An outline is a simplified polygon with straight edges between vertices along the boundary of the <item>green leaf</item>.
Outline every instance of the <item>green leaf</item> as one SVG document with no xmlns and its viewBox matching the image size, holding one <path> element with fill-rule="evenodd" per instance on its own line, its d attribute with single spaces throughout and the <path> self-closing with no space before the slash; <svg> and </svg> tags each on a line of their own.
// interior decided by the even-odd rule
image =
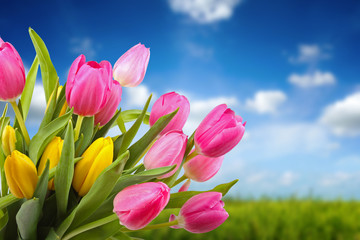
<svg viewBox="0 0 360 240">
<path fill-rule="evenodd" d="M 56 107 L 54 111 L 53 118 L 53 119 L 58 117 L 62 109 L 62 108 L 66 101 L 65 90 L 66 92 L 66 83 L 65 83 L 57 97 Z"/>
<path fill-rule="evenodd" d="M 154 125 L 150 128 L 148 132 L 140 139 L 129 148 L 130 153 L 130 157 L 125 166 L 125 170 L 133 167 L 143 155 L 146 150 L 151 143 L 155 140 L 158 135 L 166 126 L 176 114 L 178 110 L 175 110 L 175 111 L 169 114 L 165 115 L 158 119 Z"/>
<path fill-rule="evenodd" d="M 76 145 L 76 156 L 81 156 L 82 154 L 90 144 L 93 136 L 94 124 L 94 116 L 90 117 L 84 117 L 81 127 L 80 132 L 81 137 L 82 135 L 82 140 L 80 145 L 79 143 L 77 147 Z"/>
<path fill-rule="evenodd" d="M 106 239 L 110 237 L 120 231 L 121 225 L 120 225 L 118 220 L 116 220 L 93 229 L 89 230 L 71 238 L 71 240 L 82 240 L 86 239 L 87 240 L 91 240 Z M 126 240 L 131 238 L 120 238 Z M 127 236 L 124 233 L 123 237 Z"/>
<path fill-rule="evenodd" d="M 99 207 L 112 191 L 117 181 L 120 177 L 125 163 L 129 157 L 129 152 L 127 151 L 118 157 L 110 166 L 103 170 L 93 185 L 90 190 L 82 199 L 76 209 L 76 213 L 75 217 L 73 221 L 72 227 L 78 226 L 85 220 L 95 212 L 98 207 Z"/>
<path fill-rule="evenodd" d="M 16 142 L 15 143 L 15 149 L 23 153 L 25 153 L 25 142 L 22 135 L 19 131 L 18 129 L 15 129 Z"/>
<path fill-rule="evenodd" d="M 126 110 L 121 113 L 119 117 L 123 118 L 122 119 L 125 123 L 129 122 L 134 121 L 141 115 L 142 111 L 140 110 Z M 149 122 L 150 112 L 146 112 L 145 115 L 143 122 L 145 124 L 149 125 Z"/>
<path fill-rule="evenodd" d="M 3 230 L 6 225 L 7 225 L 9 218 L 8 214 L 7 209 L 3 209 L 1 210 L 0 211 L 0 231 Z"/>
<path fill-rule="evenodd" d="M 232 182 L 221 184 L 210 190 L 206 191 L 188 191 L 175 193 L 171 193 L 169 202 L 165 208 L 181 208 L 186 201 L 192 197 L 198 194 L 205 192 L 218 192 L 222 193 L 223 196 L 225 196 L 232 186 L 236 184 L 239 180 L 233 180 Z"/>
<path fill-rule="evenodd" d="M 51 61 L 50 56 L 45 44 L 41 38 L 39 36 L 33 29 L 29 28 L 29 33 L 32 41 L 39 60 L 41 70 L 41 74 L 45 93 L 46 101 L 47 102 L 48 102 L 51 94 L 55 87 L 56 83 L 58 80 L 58 76 L 54 67 Z"/>
<path fill-rule="evenodd" d="M 45 198 L 47 190 L 48 179 L 49 169 L 49 160 L 46 164 L 44 171 L 39 180 L 36 187 L 33 198 L 26 201 L 21 207 L 16 216 L 16 220 L 19 232 L 22 239 L 37 239 L 37 225 L 40 219 L 42 212 L 42 208 Z"/>
<path fill-rule="evenodd" d="M 25 84 L 24 89 L 21 95 L 22 109 L 24 121 L 26 120 L 29 110 L 32 97 L 35 84 L 38 70 L 39 64 L 38 58 L 36 55 L 35 58 L 29 71 L 27 75 Z"/>
<path fill-rule="evenodd" d="M 56 195 L 58 220 L 62 218 L 66 215 L 68 205 L 68 201 L 69 193 L 71 186 L 73 178 L 74 170 L 74 136 L 72 123 L 69 119 L 66 131 L 62 150 L 60 159 L 55 174 L 54 182 Z"/>
<path fill-rule="evenodd" d="M 19 233 L 22 239 L 27 239 L 31 240 L 32 239 L 36 240 L 37 238 L 37 224 L 39 217 L 40 219 L 41 211 L 42 207 L 41 206 L 40 200 L 37 198 L 33 198 L 26 201 L 26 202 L 22 204 L 20 209 L 16 215 L 16 221 L 18 228 Z"/>
<path fill-rule="evenodd" d="M 110 121 L 99 129 L 95 135 L 94 139 L 92 140 L 94 141 L 99 138 L 101 137 L 105 137 L 105 136 L 108 132 L 113 124 L 116 120 L 121 112 L 121 108 L 120 110 L 116 112 Z"/>
<path fill-rule="evenodd" d="M 120 231 L 118 232 L 109 238 L 111 240 L 131 240 L 134 238 L 132 238 L 126 234 Z"/>
<path fill-rule="evenodd" d="M 124 136 L 123 134 L 119 136 L 113 141 L 114 143 L 114 156 L 118 156 L 118 154 L 119 154 L 122 143 Z"/>
<path fill-rule="evenodd" d="M 141 125 L 144 118 L 149 105 L 152 97 L 152 95 L 150 95 L 141 113 L 138 117 L 134 124 L 133 124 L 129 130 L 124 133 L 124 137 L 122 143 L 119 153 L 121 154 L 123 152 L 127 150 L 137 133 Z"/>
<path fill-rule="evenodd" d="M 39 129 L 38 133 L 32 138 L 29 147 L 29 156 L 30 158 L 35 164 L 36 165 L 40 157 L 48 143 L 52 140 L 54 136 L 60 132 L 66 125 L 70 119 L 72 115 L 72 110 L 69 111 L 69 112 L 58 118 L 54 120 L 47 125 L 41 129 Z"/>
<path fill-rule="evenodd" d="M 15 197 L 14 195 L 10 194 L 7 195 L 0 198 L 0 209 L 2 209 L 20 200 L 20 199 Z"/>
</svg>

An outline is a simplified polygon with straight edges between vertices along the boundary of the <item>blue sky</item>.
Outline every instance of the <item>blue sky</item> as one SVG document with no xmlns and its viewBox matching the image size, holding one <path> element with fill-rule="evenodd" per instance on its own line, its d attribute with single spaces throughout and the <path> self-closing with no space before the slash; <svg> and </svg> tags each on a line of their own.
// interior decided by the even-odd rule
<svg viewBox="0 0 360 240">
<path fill-rule="evenodd" d="M 204 184 L 193 184 L 191 188 L 206 188 L 238 177 L 239 182 L 232 193 L 237 196 L 254 197 L 265 195 L 276 197 L 293 195 L 304 196 L 311 194 L 326 198 L 360 198 L 360 59 L 360 1 L 300 1 L 277 0 L 271 1 L 249 0 L 171 0 L 144 1 L 50 1 L 24 1 L 20 9 L 18 2 L 3 1 L 0 19 L 0 36 L 14 45 L 22 57 L 25 65 L 28 69 L 35 55 L 27 30 L 30 25 L 45 41 L 62 84 L 66 79 L 68 70 L 72 62 L 79 54 L 84 53 L 88 60 L 108 60 L 113 64 L 127 49 L 140 42 L 151 48 L 151 55 L 147 74 L 142 84 L 138 88 L 125 89 L 121 106 L 126 109 L 141 107 L 148 95 L 152 92 L 158 97 L 162 94 L 174 90 L 187 96 L 191 103 L 191 114 L 184 131 L 189 134 L 212 108 L 221 103 L 226 103 L 247 121 L 246 135 L 240 144 L 225 157 L 223 167 L 216 177 Z M 33 134 L 44 110 L 44 98 L 39 78 L 32 106 L 32 113 L 27 124 Z"/>
</svg>

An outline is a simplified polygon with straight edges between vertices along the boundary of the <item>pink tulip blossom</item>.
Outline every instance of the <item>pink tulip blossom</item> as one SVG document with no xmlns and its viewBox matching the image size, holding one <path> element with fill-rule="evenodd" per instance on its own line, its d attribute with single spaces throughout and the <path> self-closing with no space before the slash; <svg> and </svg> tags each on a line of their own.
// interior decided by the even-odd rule
<svg viewBox="0 0 360 240">
<path fill-rule="evenodd" d="M 175 165 L 176 163 L 176 168 L 170 172 L 157 178 L 159 179 L 166 178 L 174 174 L 179 167 L 183 159 L 186 148 L 187 142 L 187 137 L 182 131 L 174 130 L 169 132 L 168 132 L 160 137 L 149 150 L 144 159 L 144 165 L 147 170 L 162 167 Z"/>
<path fill-rule="evenodd" d="M 115 198 L 113 202 L 114 207 L 113 211 L 116 213 L 120 220 L 120 224 L 124 225 L 127 229 L 135 230 L 143 228 L 159 215 L 159 214 L 165 207 L 169 201 L 170 197 L 170 188 L 165 184 L 161 182 L 148 182 L 146 183 L 138 184 L 127 187 L 118 193 Z"/>
<path fill-rule="evenodd" d="M 24 88 L 25 84 L 25 73 L 24 66 L 22 60 L 20 56 L 11 43 L 5 42 L 0 38 L 0 86 L 1 84 L 0 91 L 0 101 L 14 101 L 22 92 Z"/>
<path fill-rule="evenodd" d="M 113 73 L 114 79 L 118 81 L 122 86 L 127 87 L 135 87 L 140 84 L 143 80 L 146 72 L 150 56 L 150 50 L 143 45 L 139 43 L 130 49 L 118 59 L 114 66 L 114 71 Z"/>
<path fill-rule="evenodd" d="M 191 182 L 190 178 L 189 180 L 188 178 L 187 180 L 181 187 L 178 192 L 183 192 L 188 190 L 190 186 Z"/>
<path fill-rule="evenodd" d="M 206 193 L 201 193 L 189 199 L 182 207 L 180 211 L 179 216 L 171 215 L 170 217 L 170 221 L 178 220 L 178 224 L 171 228 L 183 228 L 188 231 L 194 233 L 203 233 L 211 231 L 218 227 L 227 219 L 229 215 L 224 208 L 224 202 L 220 200 L 222 199 L 222 194 L 218 192 L 204 192 Z"/>
<path fill-rule="evenodd" d="M 200 124 L 195 133 L 194 139 L 195 143 L 195 148 L 198 153 L 205 156 L 210 157 L 219 157 L 224 155 L 232 149 L 239 143 L 243 136 L 245 131 L 245 126 L 246 122 L 242 124 L 242 119 L 240 116 L 236 116 L 234 112 L 225 104 L 221 104 L 213 109 L 205 118 Z"/>
<path fill-rule="evenodd" d="M 178 112 L 165 128 L 162 130 L 161 135 L 171 130 L 182 130 L 189 115 L 190 111 L 190 103 L 186 97 L 174 92 L 170 92 L 163 95 L 158 99 L 156 101 L 153 106 L 151 111 L 149 120 L 150 126 L 153 126 L 159 118 L 172 112 L 179 108 Z"/>
<path fill-rule="evenodd" d="M 213 158 L 210 158 L 202 155 L 198 155 L 186 162 L 183 166 L 185 172 L 185 176 L 195 181 L 200 182 L 204 182 L 208 180 L 214 176 L 219 170 L 223 161 L 224 157 L 224 156 L 217 157 Z"/>
<path fill-rule="evenodd" d="M 98 112 L 95 116 L 95 124 L 101 123 L 100 124 L 100 126 L 102 126 L 109 122 L 114 115 L 116 111 L 121 100 L 122 90 L 121 86 L 117 81 L 113 80 L 110 96 L 108 100 L 103 109 Z"/>
<path fill-rule="evenodd" d="M 74 108 L 74 113 L 83 116 L 92 116 L 99 112 L 105 105 L 109 99 L 112 86 L 112 69 L 111 64 L 107 61 L 103 61 L 99 63 L 92 61 L 86 62 L 85 55 L 80 55 L 72 64 L 70 69 L 66 86 L 66 100 L 70 108 Z"/>
</svg>

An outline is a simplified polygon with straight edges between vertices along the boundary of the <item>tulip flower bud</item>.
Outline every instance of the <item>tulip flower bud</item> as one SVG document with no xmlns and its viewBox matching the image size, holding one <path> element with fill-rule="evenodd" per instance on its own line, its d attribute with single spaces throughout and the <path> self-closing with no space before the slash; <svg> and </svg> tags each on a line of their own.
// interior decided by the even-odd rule
<svg viewBox="0 0 360 240">
<path fill-rule="evenodd" d="M 130 186 L 125 188 L 116 195 L 113 202 L 114 207 L 113 212 L 115 212 L 119 218 L 120 224 L 131 230 L 137 230 L 143 228 L 159 215 L 159 214 L 165 207 L 169 201 L 170 197 L 170 188 L 165 184 L 161 182 L 147 182 L 139 184 Z"/>
<path fill-rule="evenodd" d="M 110 95 L 112 84 L 112 69 L 111 64 L 107 61 L 103 61 L 99 63 L 92 61 L 86 62 L 85 55 L 80 55 L 72 64 L 69 73 L 66 88 L 66 100 L 70 108 L 74 108 L 74 113 L 83 116 L 90 116 L 94 115 L 104 107 Z"/>
<path fill-rule="evenodd" d="M 0 63 L 1 61 L 0 68 L 0 101 L 14 101 L 22 92 L 24 88 L 25 84 L 25 73 L 24 66 L 22 60 L 20 56 L 14 47 L 9 43 L 3 41 L 0 37 Z"/>
<path fill-rule="evenodd" d="M 59 117 L 65 114 L 66 110 L 68 106 L 66 100 L 65 101 L 60 111 L 59 116 Z M 47 104 L 45 112 L 46 112 L 52 99 L 53 95 L 53 92 L 50 96 L 49 100 Z M 63 87 L 64 86 L 59 86 L 57 90 L 57 95 L 58 97 L 60 93 Z"/>
<path fill-rule="evenodd" d="M 128 87 L 135 87 L 140 84 L 143 80 L 145 75 L 149 60 L 150 56 L 150 50 L 143 45 L 139 43 L 131 48 L 118 59 L 114 66 L 113 76 L 115 80 L 119 82 L 121 86 Z"/>
<path fill-rule="evenodd" d="M 204 192 L 206 193 L 201 193 L 189 199 L 182 207 L 180 211 L 179 216 L 171 215 L 169 221 L 178 220 L 178 225 L 171 227 L 174 228 L 183 228 L 188 231 L 194 233 L 203 233 L 208 232 L 213 230 L 219 226 L 227 219 L 229 215 L 225 210 L 223 200 L 221 202 L 222 194 L 218 192 Z"/>
<path fill-rule="evenodd" d="M 86 195 L 102 171 L 112 163 L 113 159 L 113 151 L 114 147 L 111 137 L 105 138 L 99 138 L 93 142 L 83 154 L 82 157 L 83 157 L 76 165 L 74 171 L 73 187 L 78 193 L 80 197 Z"/>
<path fill-rule="evenodd" d="M 98 112 L 95 116 L 95 124 L 101 123 L 100 124 L 100 126 L 102 126 L 109 122 L 114 115 L 116 111 L 121 100 L 122 90 L 121 86 L 117 81 L 113 80 L 112 88 L 111 91 L 110 96 L 106 104 L 103 109 Z"/>
<path fill-rule="evenodd" d="M 37 183 L 38 179 L 36 167 L 29 157 L 16 150 L 15 149 L 6 159 L 4 165 L 6 179 L 10 189 L 10 191 L 15 197 L 20 198 L 25 198 L 29 199 L 33 196 Z"/>
<path fill-rule="evenodd" d="M 190 178 L 189 180 L 188 178 L 187 180 L 181 187 L 178 192 L 183 192 L 188 190 L 190 186 L 191 182 Z"/>
<path fill-rule="evenodd" d="M 204 156 L 200 155 L 198 155 L 186 162 L 183 166 L 185 172 L 185 176 L 195 181 L 200 182 L 204 182 L 208 180 L 214 176 L 219 170 L 223 161 L 224 157 L 224 156 L 217 157 L 215 158 L 211 158 Z"/>
<path fill-rule="evenodd" d="M 175 165 L 176 163 L 176 168 L 170 172 L 157 178 L 159 179 L 166 178 L 174 174 L 179 167 L 183 159 L 186 148 L 187 142 L 187 136 L 180 131 L 175 130 L 168 132 L 159 138 L 150 149 L 145 156 L 144 161 L 144 165 L 147 170 L 162 167 Z"/>
<path fill-rule="evenodd" d="M 158 99 L 156 101 L 153 106 L 151 111 L 149 120 L 150 126 L 153 126 L 159 118 L 172 112 L 179 108 L 178 112 L 174 117 L 162 131 L 160 134 L 162 135 L 171 130 L 182 130 L 189 115 L 190 111 L 190 104 L 187 98 L 174 92 L 170 92 L 163 95 Z"/>
<path fill-rule="evenodd" d="M 226 104 L 222 104 L 214 108 L 205 118 L 200 124 L 195 133 L 194 139 L 195 143 L 195 148 L 198 153 L 205 156 L 210 157 L 219 157 L 224 155 L 232 149 L 239 143 L 243 136 L 245 131 L 245 127 L 246 121 L 243 125 L 241 116 L 236 116 L 234 112 L 229 108 L 228 109 Z"/>
<path fill-rule="evenodd" d="M 10 155 L 16 148 L 16 136 L 15 131 L 13 127 L 9 125 L 7 125 L 4 129 L 2 135 L 2 145 L 3 151 L 5 155 L 6 156 Z"/>
<path fill-rule="evenodd" d="M 39 164 L 38 171 L 38 175 L 40 176 L 44 170 L 48 159 L 50 162 L 50 169 L 54 168 L 58 163 L 60 159 L 62 151 L 63 143 L 64 141 L 59 137 L 54 137 L 52 141 L 47 145 L 43 153 Z M 54 181 L 54 179 L 51 179 L 48 183 L 48 189 L 51 190 L 55 190 Z"/>
</svg>

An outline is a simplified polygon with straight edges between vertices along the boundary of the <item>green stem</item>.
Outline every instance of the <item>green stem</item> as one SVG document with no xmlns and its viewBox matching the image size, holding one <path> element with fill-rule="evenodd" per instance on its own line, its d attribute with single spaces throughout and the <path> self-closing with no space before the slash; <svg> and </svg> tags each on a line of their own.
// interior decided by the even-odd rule
<svg viewBox="0 0 360 240">
<path fill-rule="evenodd" d="M 178 224 L 178 220 L 174 220 L 174 221 L 158 224 L 147 226 L 141 229 L 136 230 L 132 230 L 125 228 L 121 228 L 120 231 L 125 232 L 133 232 L 146 230 L 150 230 L 157 229 L 165 227 L 170 227 Z"/>
<path fill-rule="evenodd" d="M 5 175 L 5 171 L 3 170 L 1 170 L 1 196 L 3 197 L 7 195 L 8 191 L 8 187 Z"/>
<path fill-rule="evenodd" d="M 75 134 L 74 141 L 76 142 L 78 140 L 80 132 L 81 127 L 84 117 L 85 116 L 82 116 L 78 115 L 78 116 L 75 128 L 74 130 Z"/>
<path fill-rule="evenodd" d="M 119 220 L 116 214 L 112 214 L 112 215 L 87 224 L 75 229 L 63 237 L 62 240 L 67 240 L 75 236 L 84 232 L 92 229 L 106 224 L 116 220 L 118 221 Z"/>
<path fill-rule="evenodd" d="M 21 199 L 15 197 L 14 195 L 10 194 L 0 198 L 0 209 L 2 209 L 6 207 L 19 200 Z"/>
<path fill-rule="evenodd" d="M 172 188 L 179 184 L 183 181 L 187 179 L 187 177 L 185 175 L 184 173 L 184 175 L 175 181 L 175 183 L 170 187 Z"/>
<path fill-rule="evenodd" d="M 192 153 L 187 156 L 184 162 L 185 164 L 187 162 L 198 155 L 199 154 L 195 151 L 192 152 Z"/>
<path fill-rule="evenodd" d="M 23 119 L 22 114 L 21 114 L 17 104 L 16 105 L 16 101 L 11 101 L 10 103 L 12 106 L 14 110 L 16 118 L 19 124 L 20 128 L 25 140 L 25 141 L 28 146 L 30 142 L 30 138 L 26 128 L 25 123 Z"/>
</svg>

